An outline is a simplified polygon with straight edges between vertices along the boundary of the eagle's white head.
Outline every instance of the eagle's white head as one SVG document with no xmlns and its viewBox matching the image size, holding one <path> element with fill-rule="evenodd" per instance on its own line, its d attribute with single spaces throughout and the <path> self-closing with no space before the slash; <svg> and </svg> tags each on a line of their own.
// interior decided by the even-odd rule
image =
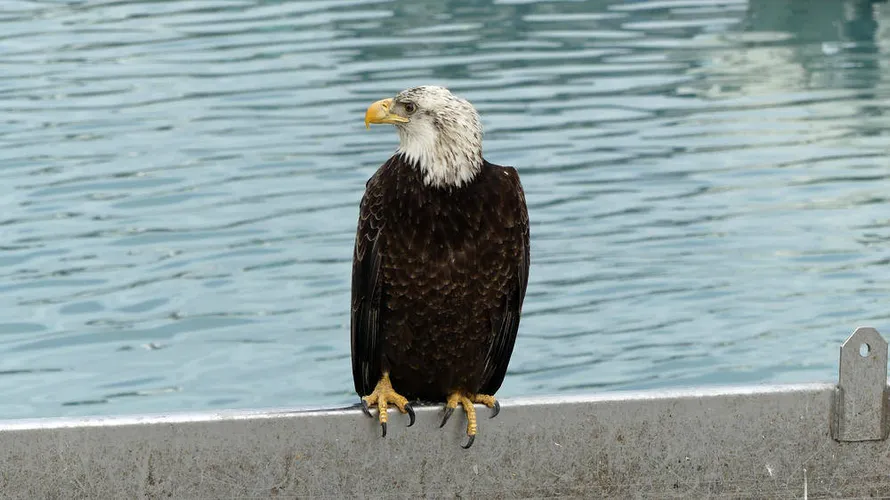
<svg viewBox="0 0 890 500">
<path fill-rule="evenodd" d="M 392 98 L 377 101 L 368 108 L 365 119 L 366 128 L 372 123 L 386 123 L 395 125 L 400 139 L 399 152 L 422 171 L 425 184 L 438 187 L 459 187 L 473 179 L 482 167 L 482 127 L 480 117 L 470 102 L 454 95 L 447 88 L 436 86 L 420 86 L 404 90 Z"/>
</svg>

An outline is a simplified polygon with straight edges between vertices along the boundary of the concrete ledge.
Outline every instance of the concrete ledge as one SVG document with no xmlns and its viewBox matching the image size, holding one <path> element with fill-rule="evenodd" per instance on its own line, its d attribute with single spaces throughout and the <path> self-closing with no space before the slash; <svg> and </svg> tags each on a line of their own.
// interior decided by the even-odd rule
<svg viewBox="0 0 890 500">
<path fill-rule="evenodd" d="M 832 440 L 829 425 L 835 386 L 827 384 L 804 385 L 606 394 L 597 396 L 504 400 L 501 415 L 489 421 L 487 408 L 479 407 L 480 433 L 473 448 L 463 451 L 465 420 L 459 409 L 444 429 L 438 429 L 441 407 L 417 408 L 417 425 L 406 430 L 407 417 L 391 411 L 389 436 L 381 440 L 378 425 L 356 409 L 309 411 L 244 411 L 109 418 L 0 421 L 0 490 L 2 498 L 75 498 L 372 497 L 485 497 L 679 498 L 864 496 L 890 493 L 890 448 L 887 441 L 843 443 Z"/>
</svg>

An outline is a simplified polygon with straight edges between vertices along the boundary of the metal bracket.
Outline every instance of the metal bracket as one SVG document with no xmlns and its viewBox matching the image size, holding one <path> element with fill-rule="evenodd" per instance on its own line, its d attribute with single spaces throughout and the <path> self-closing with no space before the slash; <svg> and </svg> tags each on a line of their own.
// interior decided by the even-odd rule
<svg viewBox="0 0 890 500">
<path fill-rule="evenodd" d="M 887 375 L 888 369 L 888 343 L 874 328 L 862 327 L 856 329 L 840 347 L 839 380 L 835 391 L 834 412 L 831 422 L 831 433 L 834 440 L 847 442 L 858 441 L 885 440 L 888 435 L 887 419 L 888 403 Z"/>
</svg>

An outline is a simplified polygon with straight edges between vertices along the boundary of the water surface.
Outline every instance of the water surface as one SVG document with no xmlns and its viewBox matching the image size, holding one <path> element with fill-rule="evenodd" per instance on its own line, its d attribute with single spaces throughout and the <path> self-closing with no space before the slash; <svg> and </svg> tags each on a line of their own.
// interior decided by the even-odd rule
<svg viewBox="0 0 890 500">
<path fill-rule="evenodd" d="M 861 1 L 415 1 L 15 1 L 5 2 L 0 20 L 0 418 L 280 406 L 333 406 L 353 403 L 348 334 L 351 257 L 358 205 L 366 180 L 394 149 L 398 139 L 390 127 L 362 128 L 366 105 L 414 84 L 440 83 L 475 102 L 483 117 L 487 159 L 519 168 L 532 216 L 532 270 L 520 337 L 500 396 L 710 385 L 834 380 L 839 344 L 858 324 L 890 329 L 890 4 Z"/>
</svg>

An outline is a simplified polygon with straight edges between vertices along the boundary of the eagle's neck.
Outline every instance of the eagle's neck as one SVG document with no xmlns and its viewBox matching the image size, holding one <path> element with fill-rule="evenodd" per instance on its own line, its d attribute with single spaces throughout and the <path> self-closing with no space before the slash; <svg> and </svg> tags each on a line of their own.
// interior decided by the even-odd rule
<svg viewBox="0 0 890 500">
<path fill-rule="evenodd" d="M 425 185 L 442 188 L 453 187 L 460 187 L 472 181 L 481 170 L 483 163 L 481 143 L 481 134 L 466 130 L 448 134 L 412 134 L 399 126 L 400 144 L 398 152 L 411 164 L 420 170 Z"/>
</svg>

